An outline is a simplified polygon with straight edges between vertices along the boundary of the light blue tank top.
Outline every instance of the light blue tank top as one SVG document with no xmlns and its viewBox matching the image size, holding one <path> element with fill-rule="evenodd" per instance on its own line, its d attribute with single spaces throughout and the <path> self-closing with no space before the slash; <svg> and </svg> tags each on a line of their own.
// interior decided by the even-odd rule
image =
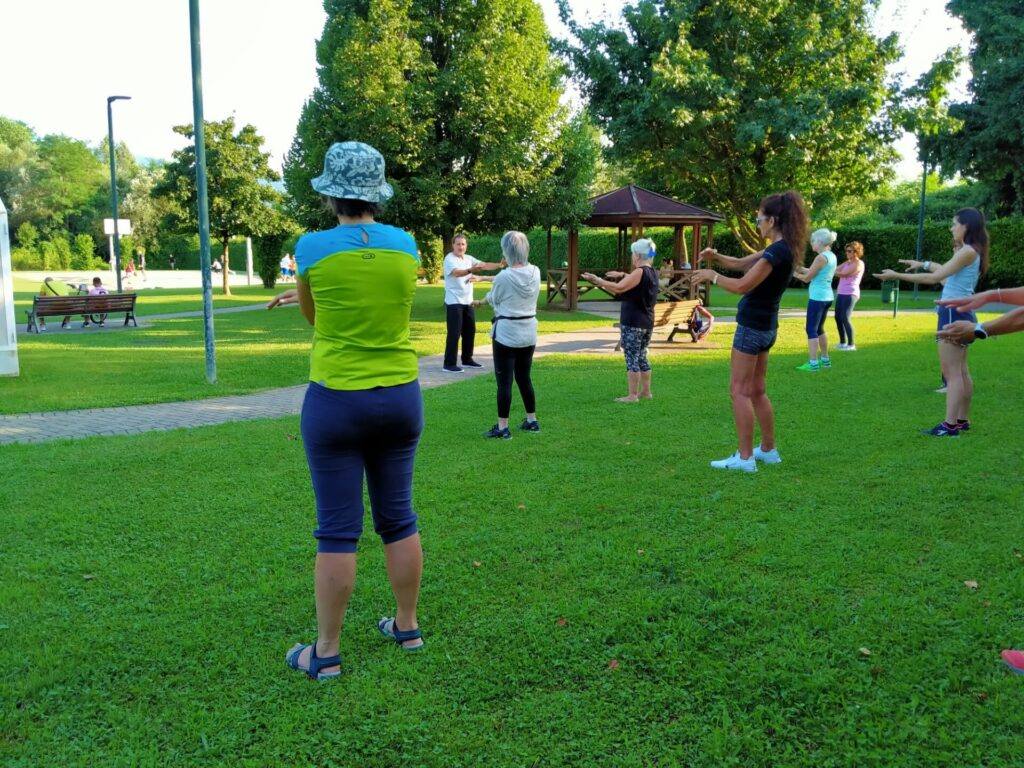
<svg viewBox="0 0 1024 768">
<path fill-rule="evenodd" d="M 826 259 L 826 263 L 811 281 L 808 288 L 809 292 L 809 299 L 820 301 L 834 301 L 832 283 L 837 267 L 837 257 L 830 251 L 826 250 L 820 254 Z"/>
<path fill-rule="evenodd" d="M 941 294 L 941 299 L 960 298 L 969 296 L 974 293 L 980 274 L 981 259 L 979 255 L 972 263 L 947 278 Z"/>
</svg>

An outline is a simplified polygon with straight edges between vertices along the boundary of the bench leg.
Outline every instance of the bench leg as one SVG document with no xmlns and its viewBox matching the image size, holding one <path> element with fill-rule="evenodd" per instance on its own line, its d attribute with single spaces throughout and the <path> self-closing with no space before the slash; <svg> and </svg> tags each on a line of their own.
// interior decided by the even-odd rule
<svg viewBox="0 0 1024 768">
<path fill-rule="evenodd" d="M 672 342 L 676 334 L 679 330 L 679 325 L 674 326 L 667 339 L 667 342 Z"/>
</svg>

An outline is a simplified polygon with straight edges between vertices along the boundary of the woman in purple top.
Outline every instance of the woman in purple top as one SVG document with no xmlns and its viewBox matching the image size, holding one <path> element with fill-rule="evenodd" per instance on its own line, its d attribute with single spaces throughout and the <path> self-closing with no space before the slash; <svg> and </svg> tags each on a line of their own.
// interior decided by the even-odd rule
<svg viewBox="0 0 1024 768">
<path fill-rule="evenodd" d="M 863 259 L 863 245 L 856 240 L 846 245 L 845 252 L 847 260 L 838 267 L 836 274 L 840 279 L 837 291 L 835 317 L 840 343 L 833 348 L 840 351 L 855 351 L 854 332 L 850 319 L 854 307 L 860 296 L 860 283 L 865 271 Z"/>
<path fill-rule="evenodd" d="M 708 247 L 699 256 L 708 264 L 717 263 L 730 270 L 744 273 L 739 277 L 726 277 L 711 269 L 696 270 L 692 277 L 694 284 L 710 282 L 742 297 L 737 308 L 737 325 L 731 357 L 730 392 L 739 445 L 738 450 L 728 458 L 710 462 L 713 468 L 757 472 L 756 461 L 773 464 L 782 462 L 775 444 L 773 407 L 766 393 L 766 376 L 769 351 L 776 342 L 780 300 L 790 281 L 795 267 L 801 266 L 808 239 L 808 217 L 804 201 L 797 191 L 769 195 L 761 201 L 756 221 L 759 233 L 770 244 L 763 250 L 742 258 L 727 257 Z M 754 447 L 755 420 L 761 431 L 761 445 Z"/>
</svg>

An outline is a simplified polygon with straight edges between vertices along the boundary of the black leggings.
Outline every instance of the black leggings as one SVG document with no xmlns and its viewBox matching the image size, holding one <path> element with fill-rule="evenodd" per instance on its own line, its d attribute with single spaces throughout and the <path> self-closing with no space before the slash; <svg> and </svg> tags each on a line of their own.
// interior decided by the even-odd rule
<svg viewBox="0 0 1024 768">
<path fill-rule="evenodd" d="M 498 417 L 505 420 L 509 417 L 511 405 L 513 377 L 518 386 L 526 413 L 536 413 L 535 396 L 530 374 L 535 346 L 516 348 L 506 346 L 496 341 L 492 341 L 493 361 L 497 383 L 497 399 Z"/>
<path fill-rule="evenodd" d="M 854 345 L 854 333 L 851 321 L 850 319 L 853 307 L 859 297 L 855 297 L 847 294 L 838 294 L 836 300 L 835 317 L 840 343 Z"/>
</svg>

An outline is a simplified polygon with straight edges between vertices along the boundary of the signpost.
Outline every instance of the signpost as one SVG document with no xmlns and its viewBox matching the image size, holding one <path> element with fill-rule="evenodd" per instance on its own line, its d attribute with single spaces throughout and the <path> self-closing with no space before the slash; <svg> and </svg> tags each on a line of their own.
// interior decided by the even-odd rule
<svg viewBox="0 0 1024 768">
<path fill-rule="evenodd" d="M 115 284 L 119 284 L 119 266 L 115 257 L 114 237 L 116 232 L 119 238 L 126 235 L 131 235 L 132 231 L 131 221 L 128 219 L 118 219 L 116 228 L 113 218 L 104 218 L 104 234 L 108 235 L 110 259 L 110 267 L 112 275 L 112 279 Z"/>
</svg>

